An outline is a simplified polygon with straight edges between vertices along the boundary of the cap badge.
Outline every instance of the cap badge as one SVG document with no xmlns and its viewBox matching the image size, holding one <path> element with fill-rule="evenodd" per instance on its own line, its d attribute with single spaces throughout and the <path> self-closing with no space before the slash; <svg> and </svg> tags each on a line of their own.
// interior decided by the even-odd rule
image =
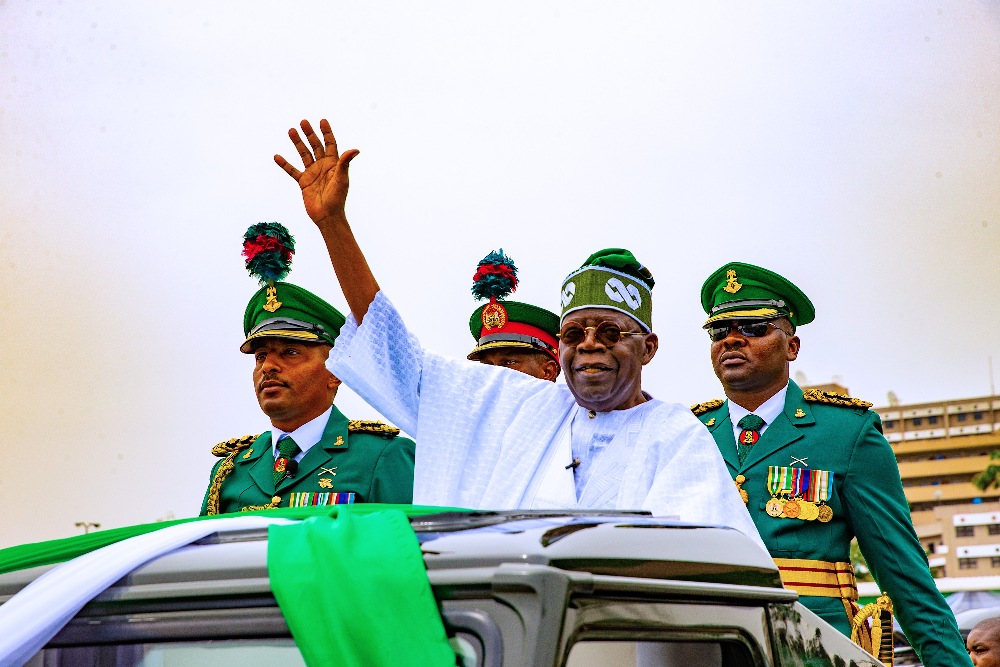
<svg viewBox="0 0 1000 667">
<path fill-rule="evenodd" d="M 723 289 L 730 294 L 734 294 L 740 290 L 743 285 L 737 281 L 737 275 L 734 269 L 727 270 L 726 278 L 727 282 Z"/>
<path fill-rule="evenodd" d="M 267 288 L 267 302 L 261 307 L 265 310 L 272 313 L 281 307 L 282 303 L 277 300 L 277 290 L 272 281 Z"/>
<path fill-rule="evenodd" d="M 491 302 L 484 307 L 481 316 L 481 320 L 485 328 L 494 330 L 503 329 L 506 325 L 508 321 L 508 317 L 506 309 L 499 303 L 495 302 Z"/>
</svg>

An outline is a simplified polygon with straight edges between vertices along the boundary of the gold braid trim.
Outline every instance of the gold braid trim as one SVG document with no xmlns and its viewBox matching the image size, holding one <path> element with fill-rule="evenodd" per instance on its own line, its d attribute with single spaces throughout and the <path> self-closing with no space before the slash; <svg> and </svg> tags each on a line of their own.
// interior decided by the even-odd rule
<svg viewBox="0 0 1000 667">
<path fill-rule="evenodd" d="M 808 389 L 803 391 L 803 397 L 806 402 L 815 403 L 822 403 L 844 407 L 868 409 L 872 407 L 872 403 L 833 392 L 826 392 L 816 389 Z"/>
<path fill-rule="evenodd" d="M 893 651 L 892 622 L 893 604 L 888 595 L 882 594 L 877 600 L 862 607 L 851 601 L 843 600 L 844 606 L 851 624 L 851 640 L 876 657 L 887 667 L 893 667 Z M 871 617 L 871 627 L 865 622 Z"/>
<path fill-rule="evenodd" d="M 691 406 L 691 410 L 695 416 L 699 416 L 711 410 L 717 409 L 724 404 L 724 400 L 718 399 L 714 399 L 709 401 L 697 404 Z"/>
<path fill-rule="evenodd" d="M 237 438 L 233 438 L 229 440 L 213 446 L 212 451 L 213 455 L 220 457 L 226 456 L 228 454 L 241 451 L 245 449 L 257 439 L 261 434 L 255 435 L 247 435 Z"/>
<path fill-rule="evenodd" d="M 401 432 L 399 428 L 393 427 L 380 421 L 358 420 L 350 420 L 348 426 L 349 433 L 377 433 L 387 435 L 394 437 L 398 436 Z"/>
<path fill-rule="evenodd" d="M 240 509 L 241 512 L 264 510 L 277 508 L 282 500 L 281 496 L 273 496 L 270 503 L 266 505 L 254 506 L 248 506 Z"/>
<path fill-rule="evenodd" d="M 219 507 L 221 488 L 224 481 L 234 468 L 234 460 L 237 454 L 251 445 L 259 435 L 248 435 L 238 438 L 234 438 L 214 446 L 211 452 L 218 457 L 226 456 L 217 469 L 209 489 L 206 511 L 207 515 L 219 515 Z"/>
</svg>

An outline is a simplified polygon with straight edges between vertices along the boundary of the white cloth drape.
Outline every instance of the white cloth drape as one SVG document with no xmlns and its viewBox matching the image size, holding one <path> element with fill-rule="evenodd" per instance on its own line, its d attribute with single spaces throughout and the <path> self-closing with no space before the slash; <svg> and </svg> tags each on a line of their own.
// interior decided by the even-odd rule
<svg viewBox="0 0 1000 667">
<path fill-rule="evenodd" d="M 127 539 L 96 550 L 59 565 L 41 576 L 0 606 L 0 667 L 20 667 L 41 649 L 91 600 L 128 573 L 149 561 L 215 532 L 261 528 L 276 523 L 292 523 L 289 519 L 250 516 L 197 521 L 179 524 Z"/>
<path fill-rule="evenodd" d="M 657 516 L 676 516 L 683 522 L 736 528 L 765 548 L 711 435 L 685 406 L 658 401 L 634 408 L 635 417 L 626 419 L 600 457 L 591 462 L 590 481 L 578 498 L 573 472 L 565 467 L 572 459 L 570 430 L 575 418 L 587 418 L 567 387 L 508 369 L 448 358 L 423 349 L 381 291 L 369 308 L 360 328 L 352 316 L 340 333 L 327 364 L 331 371 L 377 410 L 416 439 L 414 503 L 484 509 L 545 508 L 647 509 Z"/>
</svg>

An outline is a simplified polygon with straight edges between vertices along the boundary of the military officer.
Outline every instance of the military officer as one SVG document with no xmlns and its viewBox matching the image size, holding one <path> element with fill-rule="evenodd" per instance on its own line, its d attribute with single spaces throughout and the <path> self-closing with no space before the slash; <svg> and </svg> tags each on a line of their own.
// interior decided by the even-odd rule
<svg viewBox="0 0 1000 667">
<path fill-rule="evenodd" d="M 705 325 L 711 339 L 711 360 L 727 398 L 694 405 L 692 410 L 710 430 L 760 534 L 780 570 L 784 584 L 800 593 L 800 602 L 873 653 L 891 660 L 891 615 L 893 607 L 903 629 L 926 666 L 969 665 L 954 617 L 929 574 L 926 556 L 914 532 L 893 451 L 882 434 L 881 422 L 869 403 L 833 393 L 801 389 L 789 377 L 789 362 L 795 361 L 801 345 L 795 329 L 814 320 L 814 306 L 802 291 L 778 274 L 750 264 L 729 263 L 710 275 L 701 290 L 702 305 L 709 317 Z M 873 576 L 887 596 L 861 610 L 849 555 L 850 541 L 856 536 Z"/>
<path fill-rule="evenodd" d="M 470 316 L 469 326 L 476 345 L 466 358 L 485 364 L 507 367 L 544 380 L 555 381 L 560 372 L 558 351 L 559 316 L 547 310 L 530 304 L 505 299 L 517 286 L 516 268 L 502 250 L 486 256 L 479 264 L 473 278 L 472 293 L 478 299 L 490 299 Z"/>
<path fill-rule="evenodd" d="M 245 340 L 239 351 L 255 356 L 254 387 L 261 410 L 269 417 L 273 428 L 259 435 L 236 438 L 215 446 L 211 451 L 221 459 L 213 468 L 200 513 L 204 515 L 258 509 L 367 502 L 408 504 L 412 502 L 414 441 L 399 435 L 400 430 L 378 422 L 348 420 L 333 404 L 340 382 L 324 365 L 345 318 L 342 314 L 319 297 L 296 285 L 269 279 L 248 302 L 244 318 Z M 288 245 L 292 242 L 285 229 L 255 225 L 247 234 L 261 246 Z"/>
</svg>

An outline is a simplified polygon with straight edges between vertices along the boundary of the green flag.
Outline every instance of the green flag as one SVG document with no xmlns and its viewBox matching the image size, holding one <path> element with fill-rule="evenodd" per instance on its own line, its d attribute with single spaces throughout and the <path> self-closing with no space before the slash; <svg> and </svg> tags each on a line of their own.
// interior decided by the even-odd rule
<svg viewBox="0 0 1000 667">
<path fill-rule="evenodd" d="M 291 525 L 269 527 L 267 563 L 271 588 L 308 667 L 374 667 L 406 665 L 410 667 L 455 667 L 455 655 L 448 642 L 440 614 L 429 583 L 419 544 L 404 512 L 395 509 L 360 516 L 342 507 L 335 517 L 319 516 Z"/>
</svg>

